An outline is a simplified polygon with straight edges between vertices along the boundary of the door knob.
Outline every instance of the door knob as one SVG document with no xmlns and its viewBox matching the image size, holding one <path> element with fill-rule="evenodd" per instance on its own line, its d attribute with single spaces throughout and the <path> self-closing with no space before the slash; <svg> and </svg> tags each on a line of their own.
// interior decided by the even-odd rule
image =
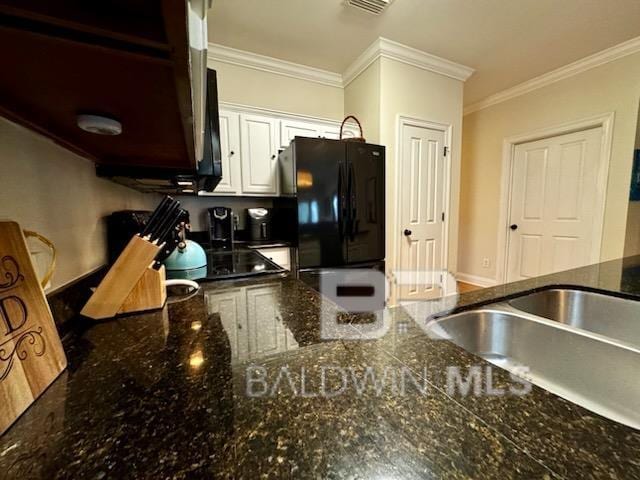
<svg viewBox="0 0 640 480">
<path fill-rule="evenodd" d="M 518 229 L 518 225 L 517 224 L 513 224 L 508 227 L 512 230 L 516 230 Z"/>
<path fill-rule="evenodd" d="M 403 232 L 405 236 L 410 236 L 412 233 L 412 231 L 408 229 L 405 229 L 404 232 Z"/>
</svg>

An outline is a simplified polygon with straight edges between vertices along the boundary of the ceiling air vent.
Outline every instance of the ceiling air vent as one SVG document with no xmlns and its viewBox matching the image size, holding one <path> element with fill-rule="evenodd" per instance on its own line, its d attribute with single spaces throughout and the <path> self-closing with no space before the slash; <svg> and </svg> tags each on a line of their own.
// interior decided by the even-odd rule
<svg viewBox="0 0 640 480">
<path fill-rule="evenodd" d="M 385 9 L 393 0 L 346 0 L 346 3 L 351 6 L 368 12 L 377 15 L 381 14 Z"/>
</svg>

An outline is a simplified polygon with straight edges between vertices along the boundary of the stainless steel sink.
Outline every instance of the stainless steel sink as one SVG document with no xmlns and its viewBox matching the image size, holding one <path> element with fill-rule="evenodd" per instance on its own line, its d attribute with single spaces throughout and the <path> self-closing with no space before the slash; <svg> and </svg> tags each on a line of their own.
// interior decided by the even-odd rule
<svg viewBox="0 0 640 480">
<path fill-rule="evenodd" d="M 508 304 L 517 309 L 535 315 L 553 320 L 573 327 L 603 335 L 635 346 L 640 348 L 640 302 L 596 293 L 570 289 L 553 289 L 535 293 L 511 300 Z"/>
<path fill-rule="evenodd" d="M 536 385 L 596 413 L 640 430 L 640 382 L 636 379 L 640 368 L 640 350 L 618 342 L 555 322 L 524 313 L 516 313 L 506 304 L 496 304 L 494 308 L 489 308 L 457 314 L 437 320 L 430 325 L 431 332 L 444 338 L 498 366 L 524 377 Z M 529 367 L 529 373 L 521 375 L 521 366 Z"/>
</svg>

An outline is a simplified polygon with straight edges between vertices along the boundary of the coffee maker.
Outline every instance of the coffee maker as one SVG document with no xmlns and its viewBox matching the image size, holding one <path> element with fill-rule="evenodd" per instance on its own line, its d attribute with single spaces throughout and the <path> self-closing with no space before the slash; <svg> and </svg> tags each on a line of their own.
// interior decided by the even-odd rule
<svg viewBox="0 0 640 480">
<path fill-rule="evenodd" d="M 269 208 L 246 208 L 247 216 L 247 228 L 251 240 L 258 241 L 266 241 L 272 239 L 273 209 Z"/>
<path fill-rule="evenodd" d="M 209 229 L 211 248 L 215 250 L 232 250 L 233 246 L 234 230 L 234 217 L 232 209 L 227 207 L 214 207 L 208 209 Z"/>
</svg>

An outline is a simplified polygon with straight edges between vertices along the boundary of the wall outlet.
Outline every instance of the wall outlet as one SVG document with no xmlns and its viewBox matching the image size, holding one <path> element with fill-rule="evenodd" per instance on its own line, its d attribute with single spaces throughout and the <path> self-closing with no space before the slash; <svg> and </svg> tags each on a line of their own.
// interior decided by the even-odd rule
<svg viewBox="0 0 640 480">
<path fill-rule="evenodd" d="M 485 268 L 489 268 L 491 263 L 489 258 L 485 257 L 482 261 L 482 267 Z"/>
</svg>

